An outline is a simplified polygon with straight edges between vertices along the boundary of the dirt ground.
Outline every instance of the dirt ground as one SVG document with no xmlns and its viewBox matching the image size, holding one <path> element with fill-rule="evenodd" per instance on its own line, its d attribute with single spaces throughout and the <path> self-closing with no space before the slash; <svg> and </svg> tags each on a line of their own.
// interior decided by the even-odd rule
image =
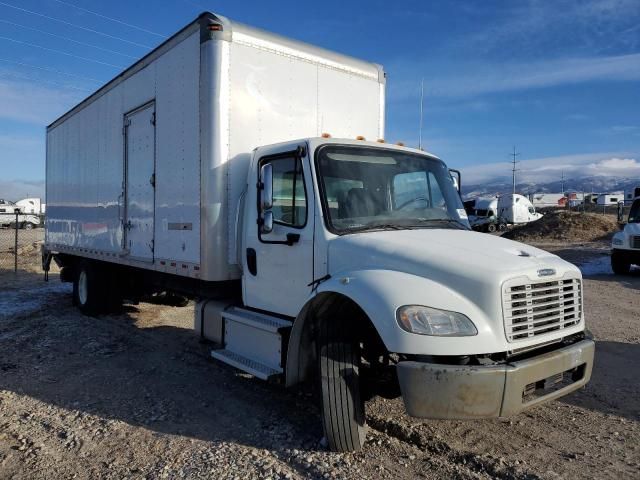
<svg viewBox="0 0 640 480">
<path fill-rule="evenodd" d="M 539 220 L 515 227 L 503 234 L 504 237 L 518 241 L 529 243 L 537 243 L 551 240 L 571 243 L 582 242 L 607 241 L 619 228 L 616 215 L 590 212 L 583 213 L 579 211 L 550 210 Z"/>
<path fill-rule="evenodd" d="M 332 454 L 324 448 L 318 410 L 310 393 L 303 389 L 286 390 L 279 386 L 266 384 L 210 359 L 209 350 L 191 331 L 193 304 L 182 308 L 144 303 L 127 307 L 123 315 L 84 317 L 71 304 L 71 286 L 59 283 L 54 273 L 47 285 L 37 271 L 38 256 L 32 254 L 33 270 L 19 274 L 0 272 L 0 478 L 30 479 L 89 478 L 396 478 L 473 479 L 640 478 L 640 271 L 628 277 L 613 276 L 607 266 L 607 245 L 598 242 L 569 248 L 560 242 L 542 246 L 582 266 L 585 273 L 585 309 L 589 328 L 598 342 L 592 381 L 585 389 L 512 418 L 481 421 L 422 421 L 406 417 L 400 400 L 373 399 L 367 403 L 368 441 L 363 452 L 352 454 Z"/>
</svg>

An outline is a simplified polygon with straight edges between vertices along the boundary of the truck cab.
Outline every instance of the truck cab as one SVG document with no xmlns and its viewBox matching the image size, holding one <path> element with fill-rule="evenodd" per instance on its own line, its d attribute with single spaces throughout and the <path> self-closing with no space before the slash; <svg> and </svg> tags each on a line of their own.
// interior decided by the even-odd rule
<svg viewBox="0 0 640 480">
<path fill-rule="evenodd" d="M 312 138 L 257 148 L 249 164 L 246 184 L 238 208 L 237 235 L 242 268 L 242 306 L 204 304 L 195 319 L 219 346 L 212 356 L 265 378 L 280 373 L 286 386 L 320 376 L 325 431 L 331 447 L 337 450 L 358 450 L 364 440 L 364 404 L 360 390 L 362 369 L 377 371 L 385 365 L 393 364 L 407 412 L 414 417 L 463 419 L 508 416 L 545 401 L 557 398 L 586 385 L 591 375 L 595 343 L 585 336 L 581 271 L 558 257 L 527 245 L 471 231 L 460 199 L 444 161 L 430 154 L 410 148 L 358 140 Z M 257 323 L 271 324 L 272 339 L 258 342 Z"/>
<path fill-rule="evenodd" d="M 611 262 L 612 270 L 617 274 L 624 275 L 630 273 L 632 265 L 640 266 L 640 195 L 633 200 L 627 221 L 621 224 L 621 231 L 614 234 L 612 239 Z"/>
</svg>

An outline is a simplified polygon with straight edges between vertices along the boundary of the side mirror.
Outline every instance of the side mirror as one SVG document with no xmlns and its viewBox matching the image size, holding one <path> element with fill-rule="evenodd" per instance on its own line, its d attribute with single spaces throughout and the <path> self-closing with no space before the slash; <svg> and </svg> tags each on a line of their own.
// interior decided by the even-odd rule
<svg viewBox="0 0 640 480">
<path fill-rule="evenodd" d="M 271 209 L 273 206 L 273 173 L 271 164 L 264 164 L 260 170 L 260 180 L 259 184 L 260 188 L 260 214 L 260 233 L 267 234 L 273 231 L 273 213 Z"/>
<path fill-rule="evenodd" d="M 273 212 L 270 210 L 268 210 L 263 212 L 262 216 L 262 220 L 260 228 L 261 229 L 261 233 L 267 234 L 272 232 L 273 228 Z"/>
<path fill-rule="evenodd" d="M 266 164 L 261 167 L 260 175 L 261 183 L 261 190 L 260 203 L 261 211 L 266 211 L 271 209 L 273 205 L 273 173 L 271 164 Z"/>
<path fill-rule="evenodd" d="M 623 231 L 627 223 L 623 221 L 624 222 L 620 222 L 618 223 L 619 229 L 619 230 Z"/>
<path fill-rule="evenodd" d="M 619 202 L 617 205 L 617 217 L 618 223 L 623 223 L 624 221 L 624 202 Z"/>
<path fill-rule="evenodd" d="M 461 194 L 461 173 L 459 170 L 453 169 L 449 169 L 449 173 L 451 177 L 453 183 L 455 187 L 459 194 Z"/>
</svg>

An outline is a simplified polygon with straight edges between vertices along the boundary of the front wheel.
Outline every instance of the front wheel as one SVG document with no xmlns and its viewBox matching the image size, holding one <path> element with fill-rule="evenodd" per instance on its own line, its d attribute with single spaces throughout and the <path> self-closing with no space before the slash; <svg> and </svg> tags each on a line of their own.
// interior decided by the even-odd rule
<svg viewBox="0 0 640 480">
<path fill-rule="evenodd" d="M 487 226 L 488 233 L 494 233 L 496 230 L 496 225 L 493 223 L 492 223 Z"/>
<path fill-rule="evenodd" d="M 29 230 L 33 229 L 33 224 L 29 222 L 25 222 L 27 223 L 23 224 L 23 228 Z"/>
<path fill-rule="evenodd" d="M 364 405 L 360 390 L 360 346 L 349 333 L 345 320 L 339 320 L 335 322 L 325 322 L 319 344 L 318 359 L 321 389 L 322 413 L 324 432 L 331 450 L 339 452 L 359 451 L 365 442 L 366 432 Z"/>
<path fill-rule="evenodd" d="M 611 255 L 611 266 L 614 273 L 618 275 L 625 275 L 630 273 L 631 263 L 627 257 L 624 253 L 617 250 L 614 250 Z"/>
</svg>

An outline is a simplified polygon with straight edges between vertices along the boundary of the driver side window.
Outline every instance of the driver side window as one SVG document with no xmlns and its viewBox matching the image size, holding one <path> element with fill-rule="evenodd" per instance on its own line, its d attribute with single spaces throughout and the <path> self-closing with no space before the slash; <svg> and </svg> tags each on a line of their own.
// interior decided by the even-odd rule
<svg viewBox="0 0 640 480">
<path fill-rule="evenodd" d="M 269 162 L 272 166 L 273 176 L 273 205 L 272 209 L 274 222 L 296 228 L 301 228 L 305 226 L 307 218 L 307 212 L 306 193 L 301 160 L 296 157 L 295 156 L 274 159 Z"/>
</svg>

